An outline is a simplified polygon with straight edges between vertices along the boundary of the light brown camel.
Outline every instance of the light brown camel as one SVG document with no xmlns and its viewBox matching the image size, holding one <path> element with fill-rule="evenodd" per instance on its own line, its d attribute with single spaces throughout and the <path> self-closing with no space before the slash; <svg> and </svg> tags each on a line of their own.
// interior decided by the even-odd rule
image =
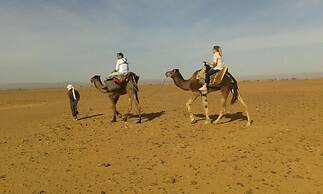
<svg viewBox="0 0 323 194">
<path fill-rule="evenodd" d="M 138 88 L 137 84 L 139 79 L 139 76 L 138 76 L 133 73 L 129 73 L 127 77 L 126 82 L 121 85 L 122 86 L 116 89 L 113 80 L 109 80 L 105 81 L 105 84 L 102 83 L 99 75 L 96 75 L 91 78 L 91 83 L 94 84 L 95 88 L 96 88 L 103 93 L 107 93 L 111 101 L 113 114 L 113 118 L 112 118 L 111 122 L 116 122 L 117 118 L 117 116 L 121 116 L 119 112 L 117 110 L 116 106 L 120 96 L 123 95 L 128 94 L 128 110 L 123 120 L 126 122 L 128 118 L 131 110 L 132 110 L 132 106 L 133 102 L 134 102 L 137 112 L 139 116 L 139 121 L 138 119 L 137 123 L 141 123 L 141 111 L 139 103 L 138 92 Z"/>
<path fill-rule="evenodd" d="M 189 80 L 185 80 L 181 74 L 178 69 L 173 69 L 173 70 L 166 72 L 164 76 L 172 78 L 176 86 L 184 90 L 192 92 L 192 96 L 189 99 L 186 104 L 190 117 L 191 123 L 193 124 L 197 122 L 191 110 L 191 104 L 195 101 L 197 97 L 202 96 L 202 100 L 204 108 L 206 119 L 206 123 L 211 123 L 208 112 L 207 93 L 201 93 L 198 89 L 203 85 L 197 78 L 198 71 L 194 72 Z M 218 123 L 226 111 L 226 105 L 228 96 L 231 90 L 231 92 L 233 95 L 231 102 L 231 104 L 235 103 L 237 99 L 244 107 L 247 117 L 247 122 L 246 127 L 250 126 L 251 120 L 249 115 L 248 108 L 246 104 L 242 98 L 238 89 L 237 83 L 235 79 L 228 72 L 224 77 L 221 83 L 218 87 L 210 87 L 207 92 L 211 92 L 220 90 L 222 95 L 221 100 L 221 110 L 218 116 L 214 123 Z"/>
</svg>

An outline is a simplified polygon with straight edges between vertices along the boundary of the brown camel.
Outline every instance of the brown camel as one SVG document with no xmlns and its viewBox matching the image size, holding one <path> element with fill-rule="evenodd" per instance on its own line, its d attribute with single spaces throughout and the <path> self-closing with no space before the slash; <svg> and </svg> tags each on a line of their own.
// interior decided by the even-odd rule
<svg viewBox="0 0 323 194">
<path fill-rule="evenodd" d="M 207 95 L 206 91 L 201 93 L 198 89 L 202 86 L 202 83 L 197 79 L 197 75 L 199 71 L 194 72 L 189 80 L 185 80 L 177 68 L 172 70 L 165 73 L 166 77 L 172 78 L 176 86 L 186 91 L 191 91 L 192 95 L 189 99 L 186 104 L 190 117 L 191 123 L 193 124 L 197 122 L 195 119 L 193 114 L 191 110 L 191 104 L 195 101 L 198 96 L 202 96 L 202 102 L 203 102 L 206 119 L 206 123 L 211 123 L 208 112 Z M 215 121 L 215 123 L 218 123 L 226 111 L 226 104 L 229 93 L 231 92 L 233 95 L 231 102 L 231 104 L 235 103 L 237 99 L 244 107 L 247 117 L 247 122 L 246 127 L 250 126 L 251 120 L 249 115 L 248 108 L 246 104 L 242 98 L 238 89 L 237 83 L 235 79 L 228 72 L 224 77 L 221 83 L 218 87 L 214 87 L 210 86 L 207 92 L 211 92 L 220 90 L 222 95 L 221 100 L 221 104 L 222 108 L 219 115 Z"/>
<path fill-rule="evenodd" d="M 138 92 L 138 88 L 137 84 L 139 79 L 139 76 L 138 76 L 133 73 L 129 73 L 126 79 L 126 82 L 121 85 L 120 87 L 116 88 L 116 86 L 113 80 L 109 80 L 105 81 L 105 84 L 102 83 L 99 75 L 96 75 L 90 79 L 91 82 L 97 89 L 103 93 L 107 93 L 111 101 L 113 114 L 113 118 L 112 118 L 111 122 L 116 122 L 117 118 L 117 116 L 121 116 L 119 112 L 117 111 L 116 106 L 120 96 L 123 95 L 128 94 L 128 110 L 123 120 L 127 121 L 128 118 L 131 110 L 132 110 L 132 105 L 134 101 L 134 103 L 136 108 L 139 116 L 139 121 L 138 119 L 137 123 L 141 123 L 141 111 L 139 103 Z"/>
</svg>

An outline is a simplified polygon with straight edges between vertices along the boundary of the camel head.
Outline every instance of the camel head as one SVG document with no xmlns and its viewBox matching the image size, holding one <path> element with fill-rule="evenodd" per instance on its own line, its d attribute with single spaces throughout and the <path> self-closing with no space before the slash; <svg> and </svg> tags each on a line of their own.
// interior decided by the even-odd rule
<svg viewBox="0 0 323 194">
<path fill-rule="evenodd" d="M 170 71 L 167 71 L 165 74 L 166 78 L 167 77 L 173 78 L 178 76 L 179 75 L 180 75 L 179 69 L 174 69 Z"/>
<path fill-rule="evenodd" d="M 102 92 L 102 93 L 106 93 L 108 92 L 107 88 L 101 81 L 101 79 L 99 75 L 97 75 L 93 76 L 90 80 L 90 81 L 95 87 L 96 88 Z"/>
<path fill-rule="evenodd" d="M 101 81 L 101 79 L 99 75 L 96 75 L 94 76 L 90 79 L 91 84 L 92 83 L 94 83 L 96 81 Z"/>
</svg>

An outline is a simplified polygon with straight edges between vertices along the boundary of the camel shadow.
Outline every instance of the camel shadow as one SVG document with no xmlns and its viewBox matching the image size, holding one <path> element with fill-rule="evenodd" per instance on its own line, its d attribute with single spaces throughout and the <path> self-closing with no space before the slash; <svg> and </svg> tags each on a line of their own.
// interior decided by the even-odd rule
<svg viewBox="0 0 323 194">
<path fill-rule="evenodd" d="M 78 119 L 79 120 L 83 120 L 92 118 L 97 117 L 104 115 L 105 114 L 99 113 L 101 114 L 97 114 L 83 117 Z"/>
<path fill-rule="evenodd" d="M 225 114 L 224 117 L 225 118 L 231 119 L 230 120 L 223 122 L 220 123 L 224 123 L 222 124 L 232 122 L 238 120 L 242 121 L 246 121 L 248 120 L 247 116 L 243 115 L 243 112 L 236 112 L 238 113 L 229 114 Z"/>
<path fill-rule="evenodd" d="M 143 113 L 141 114 L 142 118 L 142 122 L 145 123 L 143 122 L 148 122 L 160 117 L 161 116 L 166 112 L 164 111 L 159 111 L 161 112 L 157 112 Z M 130 113 L 129 118 L 138 117 L 138 115 L 131 114 Z"/>
<path fill-rule="evenodd" d="M 238 120 L 242 121 L 247 120 L 247 116 L 243 115 L 243 112 L 237 112 L 235 113 L 228 113 L 223 116 L 222 119 L 225 118 L 229 119 L 229 120 L 224 122 L 220 122 L 219 124 L 223 124 L 233 122 L 237 120 Z M 194 114 L 195 116 L 201 118 L 198 120 L 203 120 L 204 117 L 205 119 L 205 115 L 203 114 Z M 214 114 L 216 115 L 210 115 L 210 119 L 213 121 L 217 119 L 218 115 L 219 114 Z"/>
</svg>

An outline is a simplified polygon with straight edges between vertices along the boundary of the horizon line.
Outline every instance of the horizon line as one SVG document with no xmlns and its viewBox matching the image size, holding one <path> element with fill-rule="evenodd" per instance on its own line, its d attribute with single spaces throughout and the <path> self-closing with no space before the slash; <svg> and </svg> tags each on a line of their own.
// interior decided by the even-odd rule
<svg viewBox="0 0 323 194">
<path fill-rule="evenodd" d="M 17 89 L 33 89 L 50 88 L 54 88 L 61 87 L 69 83 L 81 86 L 91 86 L 90 82 L 82 81 L 64 81 L 60 82 L 18 82 L 0 83 L 0 90 Z M 268 80 L 282 80 L 291 79 L 289 80 L 295 79 L 299 80 L 310 79 L 318 79 L 323 78 L 323 72 L 315 72 L 311 73 L 292 73 L 272 75 L 255 75 L 241 76 L 237 76 L 238 81 L 247 81 Z M 158 84 L 158 82 L 161 82 L 165 80 L 164 78 L 158 78 L 154 79 L 144 79 L 140 81 L 141 83 L 139 84 Z M 168 82 L 167 83 L 171 81 L 171 79 L 168 79 L 164 82 Z M 22 86 L 17 86 L 20 85 Z"/>
</svg>

